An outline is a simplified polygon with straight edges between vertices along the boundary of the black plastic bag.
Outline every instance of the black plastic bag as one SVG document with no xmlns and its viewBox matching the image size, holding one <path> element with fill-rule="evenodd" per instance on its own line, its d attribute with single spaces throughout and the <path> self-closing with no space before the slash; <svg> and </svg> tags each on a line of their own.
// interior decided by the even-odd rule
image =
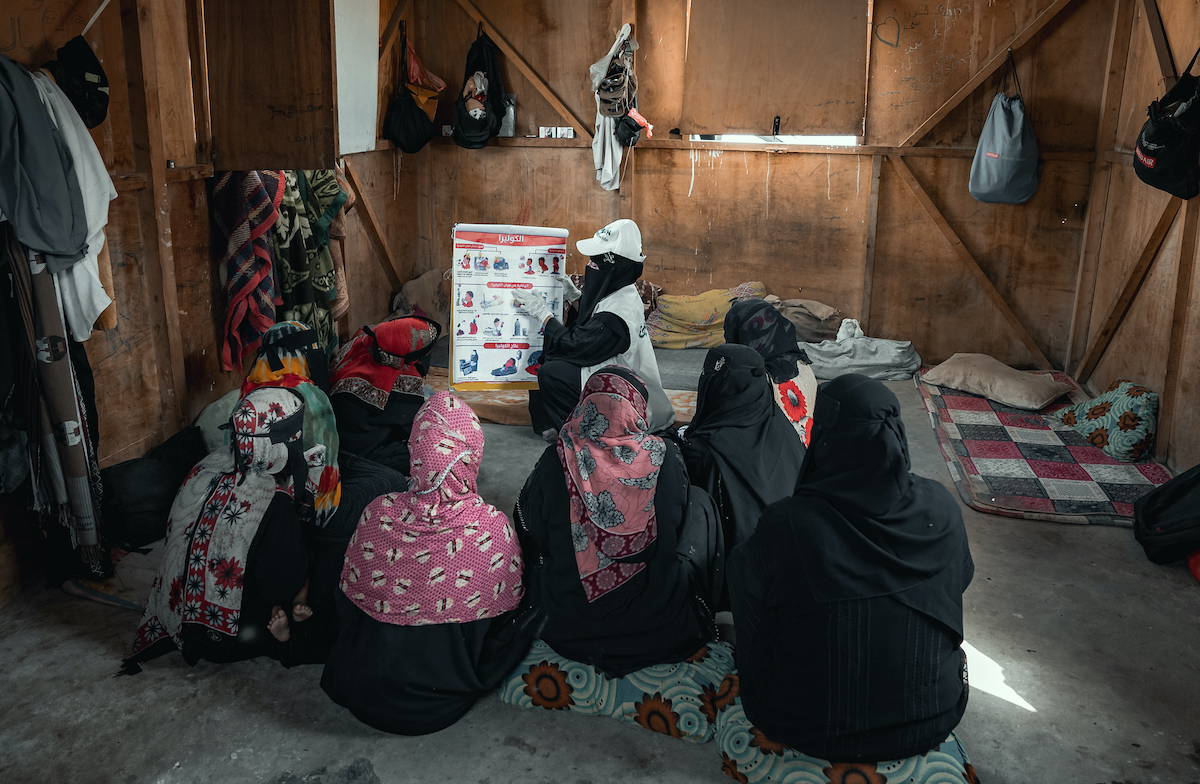
<svg viewBox="0 0 1200 784">
<path fill-rule="evenodd" d="M 477 38 L 468 51 L 462 86 L 477 72 L 483 72 L 488 81 L 484 105 L 484 116 L 480 118 L 472 117 L 467 109 L 461 86 L 455 101 L 455 113 L 452 137 L 459 146 L 469 149 L 478 149 L 485 146 L 490 138 L 498 136 L 505 111 L 504 99 L 505 93 L 499 65 L 499 51 L 480 23 Z"/>
<path fill-rule="evenodd" d="M 1200 549 L 1200 466 L 1196 466 L 1146 494 L 1134 503 L 1134 533 L 1137 540 L 1143 547 L 1148 559 L 1157 564 L 1169 564 L 1184 558 Z"/>
<path fill-rule="evenodd" d="M 94 51 L 82 36 L 75 36 L 56 52 L 57 60 L 49 61 L 43 65 L 52 75 L 57 85 L 69 99 L 87 128 L 94 128 L 103 122 L 107 114 L 109 99 L 109 81 Z"/>
</svg>

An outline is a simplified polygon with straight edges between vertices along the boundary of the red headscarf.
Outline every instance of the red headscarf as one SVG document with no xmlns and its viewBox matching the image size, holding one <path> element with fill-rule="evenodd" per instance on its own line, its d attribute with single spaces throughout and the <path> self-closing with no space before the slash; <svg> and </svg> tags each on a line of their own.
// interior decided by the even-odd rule
<svg viewBox="0 0 1200 784">
<path fill-rule="evenodd" d="M 428 371 L 427 359 L 441 331 L 440 326 L 431 320 L 415 316 L 406 316 L 383 322 L 374 328 L 364 326 L 337 354 L 331 376 L 332 393 L 347 392 L 382 410 L 386 407 L 390 394 L 394 392 L 421 395 L 423 385 L 422 379 Z"/>
</svg>

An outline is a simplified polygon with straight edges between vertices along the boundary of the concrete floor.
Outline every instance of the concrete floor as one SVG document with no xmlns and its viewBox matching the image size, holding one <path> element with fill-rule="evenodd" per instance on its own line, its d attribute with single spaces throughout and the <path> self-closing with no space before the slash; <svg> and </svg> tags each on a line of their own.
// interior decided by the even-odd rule
<svg viewBox="0 0 1200 784">
<path fill-rule="evenodd" d="M 269 660 L 189 668 L 176 653 L 154 661 L 137 677 L 113 678 L 139 620 L 138 615 L 44 590 L 28 594 L 0 616 L 0 782 L 269 782 L 273 784 L 373 784 L 377 782 L 599 782 L 603 781 L 726 782 L 714 744 L 691 745 L 607 719 L 519 710 L 486 695 L 456 726 L 426 738 L 394 737 L 366 728 L 319 690 L 320 666 L 286 670 Z M 1200 588 L 1185 571 L 1147 562 L 1129 530 L 1016 521 L 964 510 L 978 571 L 964 600 L 973 692 L 959 731 L 984 784 L 1043 782 L 1091 784 L 1200 781 Z M 508 510 L 544 443 L 524 429 L 489 425 L 481 492 L 500 507 Z M 910 382 L 888 384 L 901 398 L 917 473 L 950 482 L 917 393 Z M 143 595 L 152 575 L 153 557 L 130 556 L 123 573 L 131 591 Z"/>
</svg>

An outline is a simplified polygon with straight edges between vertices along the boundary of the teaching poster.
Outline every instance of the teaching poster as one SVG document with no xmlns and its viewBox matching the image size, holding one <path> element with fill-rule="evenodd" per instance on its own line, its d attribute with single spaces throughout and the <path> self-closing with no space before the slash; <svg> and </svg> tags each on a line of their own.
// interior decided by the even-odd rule
<svg viewBox="0 0 1200 784">
<path fill-rule="evenodd" d="M 531 291 L 544 300 L 556 318 L 563 319 L 562 284 L 551 276 L 565 270 L 567 230 L 554 228 L 489 224 L 455 224 L 453 235 L 452 347 L 451 354 L 452 387 L 459 389 L 536 389 L 543 344 L 542 324 L 529 317 L 518 315 L 512 300 L 513 291 Z"/>
</svg>

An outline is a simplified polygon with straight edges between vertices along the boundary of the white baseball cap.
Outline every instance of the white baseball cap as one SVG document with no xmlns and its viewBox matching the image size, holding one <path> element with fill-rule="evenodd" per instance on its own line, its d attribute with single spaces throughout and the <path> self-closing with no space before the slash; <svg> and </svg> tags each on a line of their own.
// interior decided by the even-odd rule
<svg viewBox="0 0 1200 784">
<path fill-rule="evenodd" d="M 631 219 L 619 219 L 597 231 L 594 236 L 577 242 L 577 249 L 582 255 L 590 257 L 612 253 L 640 263 L 646 258 L 642 253 L 642 244 L 639 226 Z"/>
</svg>

